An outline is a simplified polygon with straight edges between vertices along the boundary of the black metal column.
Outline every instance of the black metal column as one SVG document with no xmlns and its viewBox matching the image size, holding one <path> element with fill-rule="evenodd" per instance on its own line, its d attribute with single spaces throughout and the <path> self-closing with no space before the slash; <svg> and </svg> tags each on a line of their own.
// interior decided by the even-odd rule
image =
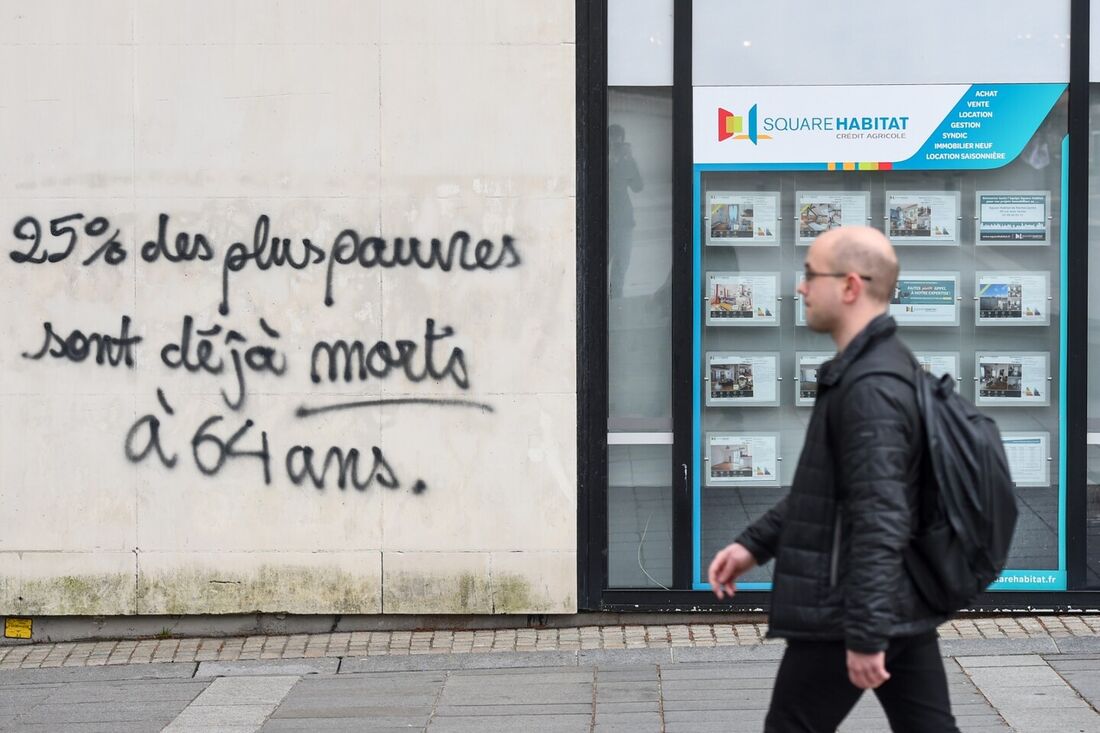
<svg viewBox="0 0 1100 733">
<path fill-rule="evenodd" d="M 607 577 L 607 455 L 608 389 L 607 338 L 608 331 L 607 176 L 607 0 L 576 0 L 576 123 L 577 145 L 576 202 L 577 249 L 576 256 L 577 320 L 577 449 L 578 513 L 577 540 L 578 564 L 578 609 L 597 609 Z"/>
<path fill-rule="evenodd" d="M 673 589 L 689 589 L 692 583 L 692 388 L 692 279 L 693 186 L 692 143 L 692 1 L 681 0 L 674 3 L 673 60 L 673 101 L 672 248 L 672 409 L 674 438 L 672 475 L 673 499 Z"/>
</svg>

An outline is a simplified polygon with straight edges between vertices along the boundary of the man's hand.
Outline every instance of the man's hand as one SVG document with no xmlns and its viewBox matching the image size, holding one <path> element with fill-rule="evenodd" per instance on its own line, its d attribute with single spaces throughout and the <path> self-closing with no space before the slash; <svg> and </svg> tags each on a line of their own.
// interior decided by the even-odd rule
<svg viewBox="0 0 1100 733">
<path fill-rule="evenodd" d="M 880 652 L 868 654 L 847 650 L 847 667 L 850 681 L 856 687 L 863 690 L 876 688 L 888 680 L 890 676 L 885 667 L 885 652 Z"/>
<path fill-rule="evenodd" d="M 734 581 L 757 564 L 752 554 L 742 545 L 738 543 L 733 543 L 717 553 L 709 567 L 708 577 L 711 588 L 718 598 L 723 600 L 727 595 L 732 598 L 736 590 Z"/>
</svg>

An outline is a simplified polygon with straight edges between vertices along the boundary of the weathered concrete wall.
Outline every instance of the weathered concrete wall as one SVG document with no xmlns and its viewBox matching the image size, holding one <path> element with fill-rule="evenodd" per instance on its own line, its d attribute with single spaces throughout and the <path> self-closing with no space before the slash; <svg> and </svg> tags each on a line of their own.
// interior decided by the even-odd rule
<svg viewBox="0 0 1100 733">
<path fill-rule="evenodd" d="M 301 613 L 559 613 L 576 608 L 574 19 L 570 0 L 100 0 L 0 0 L 0 548 L 0 612 L 24 614 L 170 614 L 278 611 Z"/>
</svg>

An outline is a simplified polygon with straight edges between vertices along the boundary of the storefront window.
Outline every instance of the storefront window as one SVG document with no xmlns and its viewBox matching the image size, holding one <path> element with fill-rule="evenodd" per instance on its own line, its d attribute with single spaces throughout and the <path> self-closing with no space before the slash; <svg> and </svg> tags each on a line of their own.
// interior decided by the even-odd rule
<svg viewBox="0 0 1100 733">
<path fill-rule="evenodd" d="M 1089 589 L 1100 589 L 1100 298 L 1091 293 L 1088 302 L 1088 348 L 1087 479 L 1086 584 Z M 1091 83 L 1090 88 L 1089 129 L 1089 196 L 1088 219 L 1089 280 L 1093 283 L 1100 282 L 1100 198 L 1100 83 Z"/>
<path fill-rule="evenodd" d="M 671 586 L 672 558 L 671 421 L 671 178 L 672 129 L 671 92 L 668 88 L 610 88 L 608 95 L 609 212 L 608 229 L 609 354 L 608 491 L 609 588 Z"/>
<path fill-rule="evenodd" d="M 928 372 L 952 374 L 964 395 L 977 403 L 1000 427 L 1016 485 L 1020 516 L 1007 569 L 994 590 L 1064 590 L 1066 582 L 1062 510 L 1065 490 L 1061 444 L 1064 427 L 1062 308 L 1064 143 L 1067 132 L 1065 84 L 904 87 L 832 87 L 824 94 L 813 87 L 741 90 L 737 87 L 696 89 L 696 212 L 695 273 L 698 296 L 695 318 L 696 484 L 695 589 L 705 589 L 708 558 L 789 491 L 814 399 L 817 367 L 835 352 L 830 338 L 807 329 L 795 290 L 809 243 L 821 232 L 843 225 L 871 225 L 884 231 L 895 244 L 902 268 L 890 308 L 905 340 Z M 931 109 L 925 129 L 919 117 L 837 117 L 797 110 L 908 108 Z M 770 565 L 744 578 L 742 589 L 767 589 Z M 821 148 L 805 143 L 817 132 Z"/>
</svg>

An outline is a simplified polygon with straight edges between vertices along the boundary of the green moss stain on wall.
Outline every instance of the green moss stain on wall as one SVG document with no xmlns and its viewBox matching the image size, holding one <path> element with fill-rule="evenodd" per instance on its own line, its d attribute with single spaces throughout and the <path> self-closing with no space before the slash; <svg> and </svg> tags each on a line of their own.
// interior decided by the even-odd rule
<svg viewBox="0 0 1100 733">
<path fill-rule="evenodd" d="M 65 575 L 54 578 L 28 579 L 6 577 L 0 580 L 0 603 L 3 613 L 17 615 L 123 615 L 135 613 L 135 580 L 133 575 L 119 573 L 99 575 Z"/>
<path fill-rule="evenodd" d="M 342 570 L 330 568 L 267 565 L 249 572 L 222 572 L 208 568 L 190 568 L 154 574 L 140 573 L 137 600 L 140 614 L 235 613 L 264 612 L 309 613 L 378 613 L 381 609 L 380 587 L 376 578 L 356 575 Z"/>
<path fill-rule="evenodd" d="M 384 613 L 492 613 L 492 592 L 488 578 L 470 573 L 462 573 L 454 575 L 411 573 L 401 573 L 387 575 L 384 588 Z"/>
</svg>

